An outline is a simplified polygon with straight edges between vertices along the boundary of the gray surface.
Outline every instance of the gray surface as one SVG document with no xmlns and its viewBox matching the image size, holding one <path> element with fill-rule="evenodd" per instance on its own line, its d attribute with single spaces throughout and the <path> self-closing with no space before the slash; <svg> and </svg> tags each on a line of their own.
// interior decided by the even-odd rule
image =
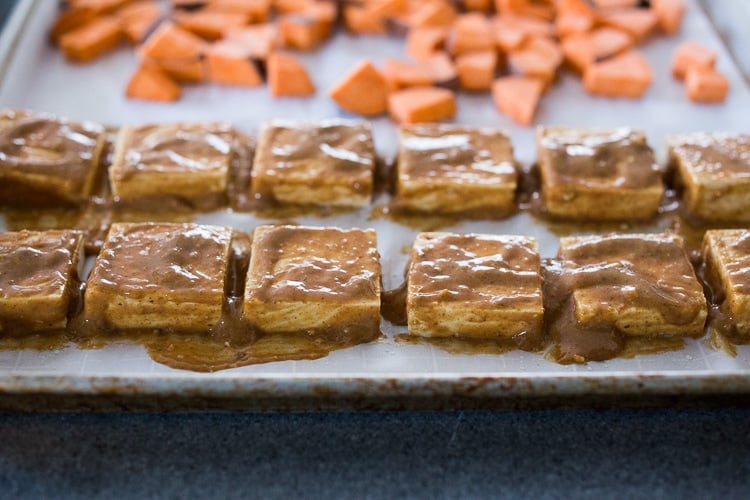
<svg viewBox="0 0 750 500">
<path fill-rule="evenodd" d="M 90 415 L 0 415 L 0 496 L 33 498 L 56 497 L 132 497 L 393 498 L 399 497 L 444 498 L 493 497 L 556 498 L 746 498 L 750 480 L 750 409 L 717 411 L 695 410 L 625 411 L 554 411 L 475 413 L 338 414 Z"/>
<path fill-rule="evenodd" d="M 265 498 L 314 497 L 373 498 L 415 497 L 638 498 L 745 498 L 750 484 L 750 409 L 715 410 L 561 411 L 467 413 L 335 414 L 82 415 L 0 415 L 0 498 L 83 497 L 124 498 L 133 497 L 261 497 Z M 0 0 L 0 18 L 10 2 Z"/>
</svg>

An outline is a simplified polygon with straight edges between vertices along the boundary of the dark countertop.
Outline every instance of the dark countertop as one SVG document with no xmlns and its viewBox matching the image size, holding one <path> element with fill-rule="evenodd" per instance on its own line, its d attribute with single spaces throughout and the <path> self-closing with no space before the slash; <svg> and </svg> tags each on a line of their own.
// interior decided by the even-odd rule
<svg viewBox="0 0 750 500">
<path fill-rule="evenodd" d="M 480 412 L 167 414 L 0 414 L 0 497 L 17 498 L 72 497 L 138 498 L 149 497 L 246 497 L 278 498 L 301 497 L 387 498 L 399 497 L 650 498 L 745 498 L 750 484 L 750 409 L 725 407 L 720 409 L 599 410 L 547 410 Z M 0 24 L 13 2 L 5 0 L 0 1 Z"/>
</svg>

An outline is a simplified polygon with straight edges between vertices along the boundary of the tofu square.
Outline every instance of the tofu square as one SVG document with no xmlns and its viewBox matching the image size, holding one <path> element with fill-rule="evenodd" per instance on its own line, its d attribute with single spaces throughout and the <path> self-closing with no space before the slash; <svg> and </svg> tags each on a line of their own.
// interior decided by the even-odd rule
<svg viewBox="0 0 750 500">
<path fill-rule="evenodd" d="M 353 338 L 372 340 L 380 335 L 380 312 L 381 272 L 375 230 L 345 229 L 280 225 L 282 226 L 259 226 L 254 233 L 244 298 L 243 320 L 265 333 L 302 333 L 323 338 L 347 340 Z"/>
<path fill-rule="evenodd" d="M 736 333 L 744 337 L 750 337 L 750 231 L 743 229 L 731 230 L 710 230 L 705 233 L 702 250 L 707 280 L 713 291 L 714 299 L 722 312 L 730 317 L 732 326 Z"/>
<path fill-rule="evenodd" d="M 515 209 L 515 194 L 518 176 L 510 138 L 502 132 L 492 129 L 443 124 L 402 125 L 399 134 L 396 195 L 393 203 L 398 209 L 413 212 L 448 214 L 464 214 L 495 218 L 510 215 Z"/>
<path fill-rule="evenodd" d="M 542 334 L 543 320 L 542 285 L 540 261 L 536 240 L 528 237 L 479 234 L 461 234 L 429 232 L 419 234 L 414 242 L 407 277 L 407 318 L 409 334 L 428 337 L 501 338 L 515 338 L 519 340 L 539 340 Z"/>
<path fill-rule="evenodd" d="M 716 133 L 694 133 L 676 134 L 666 137 L 671 163 L 675 166 L 677 174 L 682 185 L 682 201 L 688 212 L 706 221 L 721 222 L 750 222 L 750 134 L 714 132 Z"/>
<path fill-rule="evenodd" d="M 254 161 L 251 184 L 251 196 L 264 204 L 290 204 L 341 207 L 359 207 L 368 205 L 372 199 L 375 165 L 375 153 L 371 127 L 367 122 L 332 119 L 313 123 L 307 122 L 276 120 L 265 123 L 260 133 Z"/>
<path fill-rule="evenodd" d="M 165 200 L 179 200 L 192 208 L 203 209 L 214 209 L 226 203 L 235 134 L 230 124 L 221 122 L 210 123 L 179 123 L 122 127 L 116 140 L 113 161 L 109 169 L 112 192 L 117 203 L 134 207 L 142 207 L 144 203 L 163 207 Z"/>
<path fill-rule="evenodd" d="M 707 306 L 702 287 L 695 274 L 681 237 L 667 233 L 663 234 L 616 234 L 605 236 L 562 237 L 558 254 L 569 290 L 572 295 L 575 320 L 583 327 L 601 325 L 614 326 L 617 331 L 627 336 L 654 336 L 658 335 L 697 336 L 703 334 L 707 313 Z"/>
<path fill-rule="evenodd" d="M 0 114 L 0 205 L 25 208 L 32 207 L 48 208 L 62 205 L 73 206 L 83 204 L 93 192 L 99 176 L 100 162 L 106 139 L 104 126 L 91 122 L 75 122 L 48 114 L 19 110 L 2 110 Z"/>
<path fill-rule="evenodd" d="M 114 223 L 111 227 L 86 284 L 84 307 L 86 318 L 103 323 L 104 328 L 116 330 L 159 330 L 181 332 L 206 332 L 219 323 L 222 315 L 232 239 L 232 230 L 226 227 L 192 224 L 162 223 Z"/>
<path fill-rule="evenodd" d="M 565 128 L 559 127 L 538 127 L 537 132 L 537 144 L 538 164 L 542 182 L 541 196 L 545 209 L 549 215 L 559 218 L 596 221 L 648 219 L 656 215 L 663 196 L 662 170 L 656 162 L 653 151 L 648 145 L 643 132 L 625 128 L 606 130 Z"/>
<path fill-rule="evenodd" d="M 84 232 L 70 230 L 52 230 L 44 231 L 0 232 L 0 335 L 14 335 L 49 330 L 64 329 L 67 325 L 68 315 L 75 296 L 79 292 L 80 274 L 83 258 Z"/>
</svg>

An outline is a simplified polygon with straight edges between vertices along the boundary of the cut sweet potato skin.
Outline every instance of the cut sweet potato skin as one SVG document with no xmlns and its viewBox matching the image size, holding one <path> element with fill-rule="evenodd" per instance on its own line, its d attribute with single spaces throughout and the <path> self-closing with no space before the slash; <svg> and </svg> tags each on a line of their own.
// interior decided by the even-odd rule
<svg viewBox="0 0 750 500">
<path fill-rule="evenodd" d="M 508 115 L 518 123 L 524 126 L 531 125 L 545 87 L 545 82 L 539 78 L 524 76 L 507 76 L 496 79 L 492 86 L 492 93 L 495 106 L 499 111 Z"/>
<path fill-rule="evenodd" d="M 387 112 L 387 100 L 389 88 L 385 78 L 369 60 L 364 60 L 355 66 L 330 92 L 331 98 L 343 109 L 352 113 L 365 116 L 374 116 Z"/>
<path fill-rule="evenodd" d="M 407 89 L 391 92 L 388 98 L 388 108 L 392 119 L 399 123 L 414 123 L 440 121 L 453 117 L 456 111 L 455 96 L 450 90 L 434 87 L 413 87 Z"/>
<path fill-rule="evenodd" d="M 130 98 L 155 101 L 175 101 L 179 99 L 181 95 L 181 90 L 178 84 L 165 73 L 154 66 L 143 64 L 134 72 L 126 88 L 126 96 Z"/>
</svg>

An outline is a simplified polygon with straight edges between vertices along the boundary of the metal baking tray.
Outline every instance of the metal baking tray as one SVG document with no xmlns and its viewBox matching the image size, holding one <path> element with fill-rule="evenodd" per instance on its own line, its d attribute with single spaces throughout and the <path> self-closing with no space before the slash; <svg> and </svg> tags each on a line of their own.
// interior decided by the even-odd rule
<svg viewBox="0 0 750 500">
<path fill-rule="evenodd" d="M 153 362 L 141 346 L 121 343 L 90 351 L 72 347 L 51 351 L 0 351 L 0 408 L 22 409 L 103 408 L 199 409 L 444 408 L 522 406 L 541 401 L 551 405 L 590 404 L 663 404 L 721 397 L 737 402 L 750 396 L 750 346 L 740 346 L 736 357 L 709 349 L 702 340 L 688 340 L 685 350 L 570 366 L 548 362 L 541 355 L 517 351 L 499 355 L 453 355 L 430 345 L 396 343 L 394 336 L 405 331 L 384 322 L 385 339 L 336 352 L 320 360 L 275 362 L 204 374 L 177 370 Z M 401 57 L 402 40 L 339 34 L 319 52 L 301 55 L 319 89 L 316 98 L 272 100 L 267 89 L 240 89 L 206 85 L 188 88 L 179 103 L 159 104 L 130 101 L 124 98 L 124 86 L 136 62 L 132 50 L 123 49 L 87 66 L 68 64 L 47 41 L 46 32 L 55 14 L 57 1 L 21 0 L 0 39 L 0 106 L 46 111 L 76 119 L 90 119 L 110 125 L 187 120 L 228 120 L 242 129 L 255 133 L 262 121 L 272 118 L 324 118 L 342 115 L 326 93 L 347 68 L 366 54 L 377 62 L 385 57 Z M 699 2 L 688 1 L 688 13 L 679 37 L 657 37 L 642 48 L 655 70 L 655 82 L 643 101 L 597 99 L 586 94 L 577 78 L 566 73 L 543 99 L 535 123 L 555 125 L 612 127 L 626 125 L 644 129 L 662 161 L 665 157 L 664 138 L 667 133 L 703 130 L 749 131 L 750 89 Z M 719 105 L 698 105 L 688 102 L 681 84 L 670 77 L 669 62 L 673 49 L 683 39 L 695 39 L 719 51 L 718 68 L 729 77 L 732 87 L 727 103 Z M 378 233 L 385 288 L 393 288 L 402 280 L 406 256 L 402 249 L 413 241 L 417 231 L 381 218 L 371 217 L 371 206 L 356 213 L 329 217 L 297 217 L 296 222 L 318 226 L 373 227 Z M 517 159 L 526 165 L 535 159 L 533 128 L 522 128 L 496 112 L 488 95 L 460 95 L 457 122 L 506 129 L 513 140 Z M 545 225 L 522 213 L 506 221 L 465 221 L 445 230 L 531 235 L 539 238 L 543 258 L 555 255 L 559 238 Z M 245 232 L 270 221 L 247 214 L 224 212 L 198 216 L 199 222 L 228 224 Z M 373 121 L 377 149 L 382 156 L 392 156 L 395 148 L 395 127 L 385 117 Z M 374 205 L 386 203 L 382 196 Z"/>
</svg>

